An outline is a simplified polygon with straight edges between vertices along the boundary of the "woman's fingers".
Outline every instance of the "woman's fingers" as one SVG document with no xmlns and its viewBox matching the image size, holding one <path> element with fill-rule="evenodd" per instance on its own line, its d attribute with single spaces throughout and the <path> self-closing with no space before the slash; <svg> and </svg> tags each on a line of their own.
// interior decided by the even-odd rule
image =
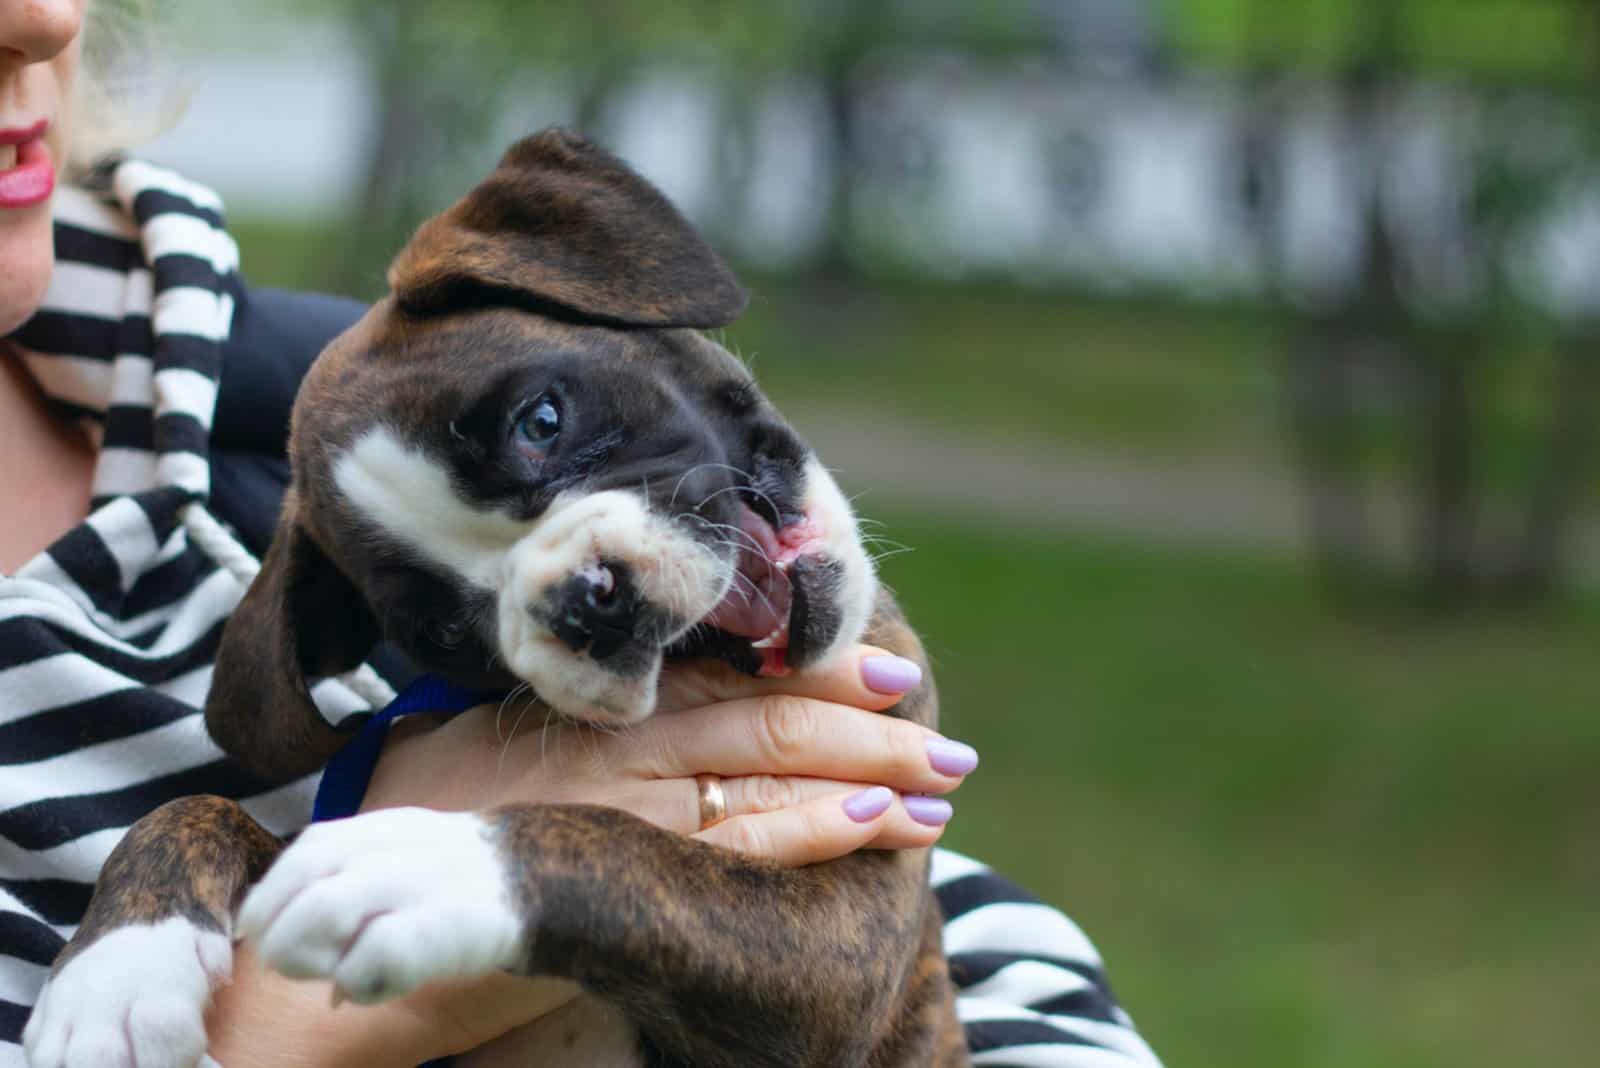
<svg viewBox="0 0 1600 1068">
<path fill-rule="evenodd" d="M 692 836 L 704 841 L 748 855 L 770 859 L 786 866 L 800 866 L 834 859 L 863 848 L 914 848 L 932 845 L 943 832 L 943 824 L 919 823 L 902 799 L 886 787 L 878 786 L 816 798 L 779 810 L 732 817 Z"/>
<path fill-rule="evenodd" d="M 797 776 L 751 775 L 717 778 L 726 809 L 725 820 L 765 814 L 801 807 L 819 799 L 839 799 L 871 789 L 873 784 Z M 637 785 L 615 803 L 619 806 L 676 833 L 689 835 L 701 832 L 700 784 L 693 778 L 657 780 Z M 942 799 L 908 795 L 900 803 L 906 819 L 923 827 L 940 827 L 950 819 L 950 804 Z M 925 836 L 919 833 L 875 843 L 883 848 L 902 848 L 925 844 Z M 890 821 L 889 830 L 905 830 L 898 819 Z"/>
<path fill-rule="evenodd" d="M 721 661 L 701 660 L 669 667 L 662 673 L 658 696 L 658 713 L 675 711 L 738 699 L 782 693 L 879 711 L 892 707 L 904 694 L 921 684 L 921 668 L 914 662 L 871 646 L 859 645 L 824 669 L 811 669 L 786 676 L 757 678 L 744 675 Z"/>
<path fill-rule="evenodd" d="M 646 774 L 658 778 L 679 778 L 705 772 L 729 776 L 753 774 L 810 776 L 882 784 L 907 793 L 944 793 L 954 789 L 979 762 L 975 750 L 913 723 L 850 706 L 784 693 L 728 701 L 660 717 L 637 728 L 632 741 Z"/>
</svg>

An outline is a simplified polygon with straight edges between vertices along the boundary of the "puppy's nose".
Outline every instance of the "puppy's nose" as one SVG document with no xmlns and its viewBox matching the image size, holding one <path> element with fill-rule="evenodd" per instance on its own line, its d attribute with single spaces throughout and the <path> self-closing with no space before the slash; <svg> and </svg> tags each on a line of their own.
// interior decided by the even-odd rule
<svg viewBox="0 0 1600 1068">
<path fill-rule="evenodd" d="M 592 659 L 603 661 L 634 640 L 640 605 L 637 590 L 624 564 L 602 563 L 586 567 L 567 578 L 552 594 L 551 631 L 575 653 L 587 648 Z"/>
</svg>

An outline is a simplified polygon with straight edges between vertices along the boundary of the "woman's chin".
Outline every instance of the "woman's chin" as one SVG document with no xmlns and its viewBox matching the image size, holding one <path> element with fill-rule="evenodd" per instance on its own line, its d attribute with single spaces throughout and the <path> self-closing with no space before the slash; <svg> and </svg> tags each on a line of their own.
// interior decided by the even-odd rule
<svg viewBox="0 0 1600 1068">
<path fill-rule="evenodd" d="M 0 337 L 10 334 L 30 318 L 43 301 L 54 265 L 53 237 L 49 205 L 45 203 L 26 209 L 0 211 Z"/>
</svg>

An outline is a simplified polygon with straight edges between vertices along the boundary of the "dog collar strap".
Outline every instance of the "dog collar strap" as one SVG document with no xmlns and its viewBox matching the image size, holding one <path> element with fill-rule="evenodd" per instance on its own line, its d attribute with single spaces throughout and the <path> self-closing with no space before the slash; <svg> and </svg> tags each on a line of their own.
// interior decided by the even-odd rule
<svg viewBox="0 0 1600 1068">
<path fill-rule="evenodd" d="M 326 765 L 314 800 L 312 822 L 320 822 L 354 815 L 362 802 L 391 724 L 397 718 L 419 712 L 457 714 L 477 705 L 502 700 L 504 692 L 473 690 L 457 686 L 437 676 L 421 675 L 405 688 L 390 704 L 366 720 L 357 733 Z"/>
</svg>

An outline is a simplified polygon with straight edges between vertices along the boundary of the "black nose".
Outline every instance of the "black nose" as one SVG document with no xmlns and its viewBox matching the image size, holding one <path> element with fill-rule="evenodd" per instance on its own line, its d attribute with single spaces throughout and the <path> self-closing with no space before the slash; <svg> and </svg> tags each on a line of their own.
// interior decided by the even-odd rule
<svg viewBox="0 0 1600 1068">
<path fill-rule="evenodd" d="M 576 653 L 586 648 L 593 659 L 603 661 L 634 640 L 640 605 L 636 588 L 625 565 L 614 563 L 603 563 L 578 571 L 550 592 L 550 626 L 555 635 Z"/>
</svg>

